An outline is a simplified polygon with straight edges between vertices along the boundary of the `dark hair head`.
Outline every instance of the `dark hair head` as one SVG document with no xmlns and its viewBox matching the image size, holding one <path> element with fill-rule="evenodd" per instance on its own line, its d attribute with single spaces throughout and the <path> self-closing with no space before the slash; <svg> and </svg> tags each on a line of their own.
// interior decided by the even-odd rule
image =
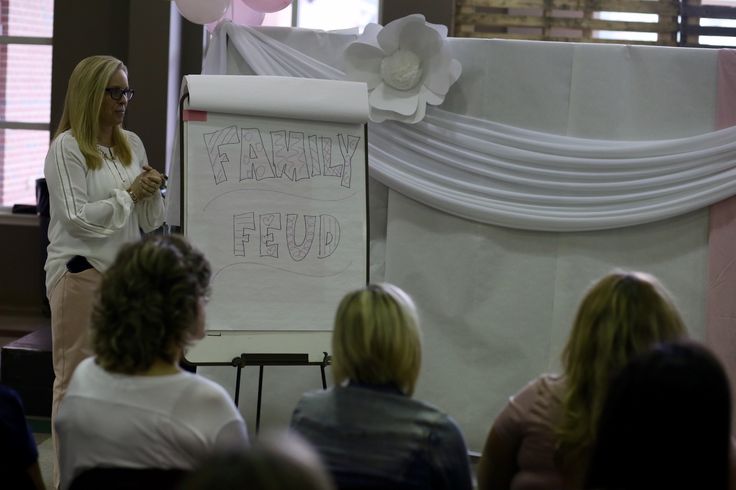
<svg viewBox="0 0 736 490">
<path fill-rule="evenodd" d="M 92 314 L 92 343 L 99 364 L 108 371 L 133 374 L 145 371 L 158 359 L 175 363 L 180 351 L 193 336 L 202 308 L 199 301 L 207 295 L 211 271 L 207 259 L 181 236 L 169 236 L 152 236 L 122 248 L 112 265 L 103 276 L 98 299 Z"/>
<path fill-rule="evenodd" d="M 592 454 L 585 488 L 638 490 L 659 488 L 724 490 L 728 488 L 731 415 L 731 401 L 728 380 L 720 363 L 708 350 L 692 342 L 661 344 L 631 361 L 613 381 L 600 419 L 598 435 Z"/>
<path fill-rule="evenodd" d="M 324 468 L 316 452 L 301 438 L 294 434 L 283 434 L 276 437 L 260 438 L 256 444 L 242 452 L 216 455 L 196 470 L 183 486 L 183 490 L 286 490 L 298 489 L 303 490 L 334 490 L 332 480 Z"/>
</svg>

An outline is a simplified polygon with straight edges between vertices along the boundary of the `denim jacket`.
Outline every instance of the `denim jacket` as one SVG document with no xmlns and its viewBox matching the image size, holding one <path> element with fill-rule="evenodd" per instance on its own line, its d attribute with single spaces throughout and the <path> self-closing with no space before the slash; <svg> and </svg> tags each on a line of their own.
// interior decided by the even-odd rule
<svg viewBox="0 0 736 490">
<path fill-rule="evenodd" d="M 410 398 L 392 386 L 375 386 L 352 384 L 305 394 L 292 415 L 291 427 L 316 448 L 340 490 L 377 488 L 386 489 L 437 489 L 468 490 L 472 488 L 467 448 L 459 428 L 451 418 L 430 405 Z"/>
</svg>

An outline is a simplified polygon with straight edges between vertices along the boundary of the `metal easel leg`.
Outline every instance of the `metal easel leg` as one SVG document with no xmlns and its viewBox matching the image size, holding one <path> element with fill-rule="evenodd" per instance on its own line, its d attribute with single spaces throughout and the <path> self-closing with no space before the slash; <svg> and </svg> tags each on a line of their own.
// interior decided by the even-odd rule
<svg viewBox="0 0 736 490">
<path fill-rule="evenodd" d="M 322 362 L 320 365 L 321 373 L 321 377 L 323 390 L 327 388 L 325 369 L 325 367 L 329 364 L 330 360 L 329 356 L 327 352 L 324 352 L 324 357 Z"/>
<path fill-rule="evenodd" d="M 242 366 L 238 365 L 236 371 L 236 380 L 234 396 L 234 403 L 236 407 L 238 407 L 241 381 L 241 376 Z"/>
<path fill-rule="evenodd" d="M 261 409 L 262 395 L 262 389 L 263 379 L 264 365 L 259 365 L 259 377 L 258 388 L 257 405 L 256 428 L 256 434 L 258 434 L 260 426 Z"/>
<path fill-rule="evenodd" d="M 231 362 L 232 366 L 236 367 L 236 381 L 234 395 L 234 403 L 236 407 L 238 407 L 241 381 L 241 373 L 242 369 L 245 365 L 245 354 L 241 354 L 241 356 L 233 358 Z"/>
</svg>

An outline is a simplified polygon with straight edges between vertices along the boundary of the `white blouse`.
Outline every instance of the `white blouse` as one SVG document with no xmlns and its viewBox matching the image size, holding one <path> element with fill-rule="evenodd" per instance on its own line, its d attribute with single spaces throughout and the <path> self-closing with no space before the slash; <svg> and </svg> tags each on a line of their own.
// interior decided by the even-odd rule
<svg viewBox="0 0 736 490">
<path fill-rule="evenodd" d="M 249 443 L 245 422 L 227 393 L 221 386 L 200 376 L 182 371 L 176 374 L 153 376 L 141 376 L 110 373 L 97 365 L 94 358 L 86 358 L 76 369 L 61 405 L 55 423 L 59 444 L 61 488 L 66 490 L 77 475 L 87 469 L 95 467 L 183 469 L 191 471 L 215 453 L 223 451 L 242 451 Z"/>
<path fill-rule="evenodd" d="M 75 255 L 85 256 L 96 270 L 103 272 L 111 265 L 122 244 L 140 239 L 141 231 L 150 232 L 160 227 L 164 223 L 165 203 L 159 192 L 134 204 L 127 190 L 148 161 L 142 142 L 135 133 L 123 130 L 133 151 L 131 165 L 124 166 L 110 147 L 98 146 L 103 160 L 101 168 L 92 171 L 88 168 L 76 140 L 69 130 L 52 140 L 45 162 L 44 172 L 49 191 L 50 203 L 50 213 L 48 257 L 45 265 L 47 295 L 66 271 L 66 263 Z"/>
</svg>

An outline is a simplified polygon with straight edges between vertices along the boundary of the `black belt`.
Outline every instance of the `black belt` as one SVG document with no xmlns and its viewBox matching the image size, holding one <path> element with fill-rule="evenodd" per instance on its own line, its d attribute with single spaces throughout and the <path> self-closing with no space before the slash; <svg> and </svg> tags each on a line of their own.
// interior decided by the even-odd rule
<svg viewBox="0 0 736 490">
<path fill-rule="evenodd" d="M 93 268 L 93 267 L 84 256 L 76 255 L 69 260 L 66 264 L 67 270 L 72 273 L 78 273 Z"/>
</svg>

